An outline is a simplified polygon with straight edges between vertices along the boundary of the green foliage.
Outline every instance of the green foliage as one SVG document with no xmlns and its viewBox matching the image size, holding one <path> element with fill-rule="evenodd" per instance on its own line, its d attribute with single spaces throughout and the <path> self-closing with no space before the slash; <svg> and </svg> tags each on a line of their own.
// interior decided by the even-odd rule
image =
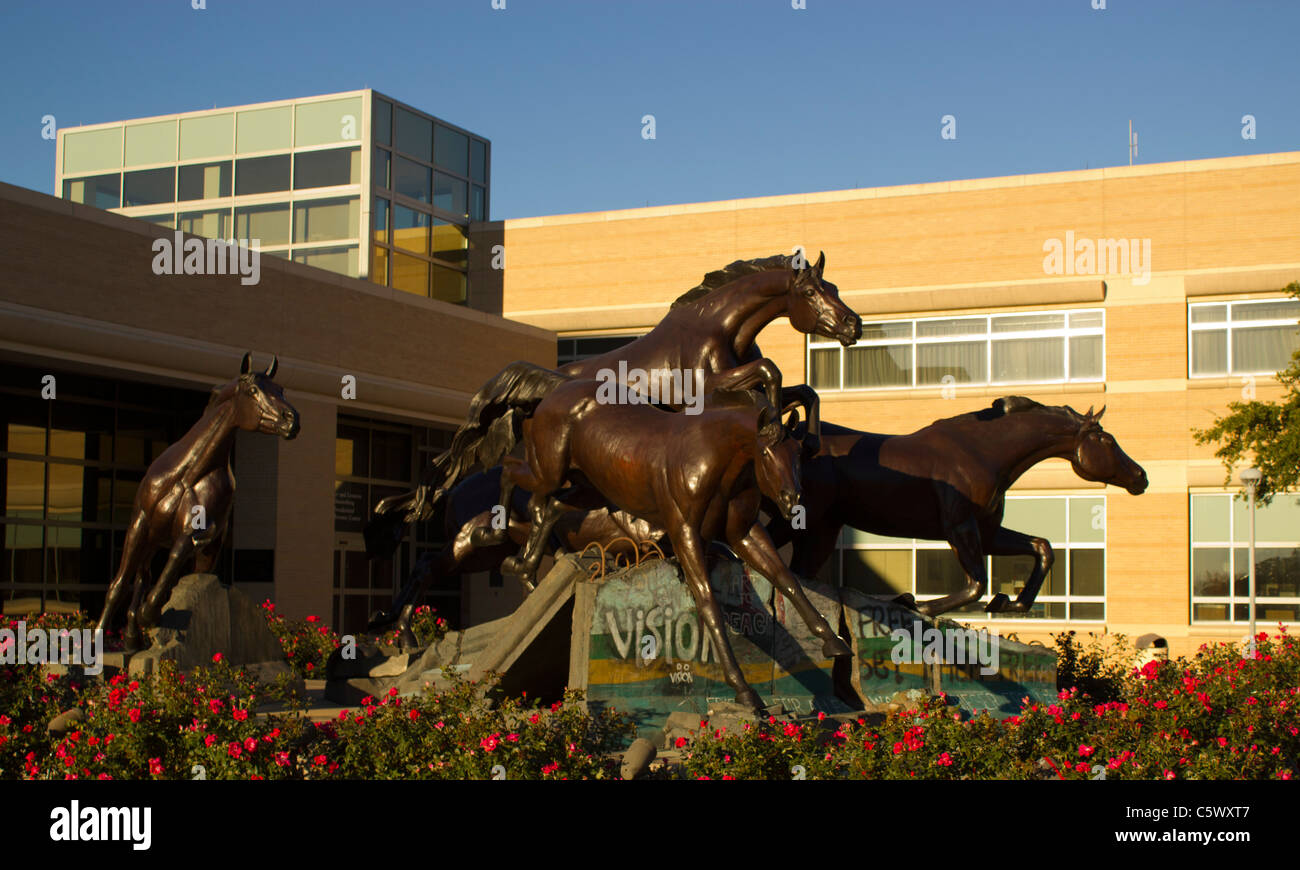
<svg viewBox="0 0 1300 870">
<path fill-rule="evenodd" d="M 1277 375 L 1286 392 L 1281 400 L 1232 402 L 1228 407 L 1230 413 L 1216 420 L 1209 428 L 1192 432 L 1199 444 L 1220 444 L 1214 455 L 1223 461 L 1227 472 L 1225 483 L 1230 483 L 1233 467 L 1244 461 L 1250 461 L 1263 473 L 1257 495 L 1266 505 L 1276 493 L 1300 487 L 1300 350 L 1297 350 L 1287 368 Z M 1300 299 L 1300 282 L 1292 282 L 1283 291 Z"/>
<path fill-rule="evenodd" d="M 1122 695 L 1124 679 L 1129 669 L 1131 654 L 1123 634 L 1106 635 L 1108 642 L 1090 633 L 1087 646 L 1080 645 L 1073 630 L 1054 635 L 1057 654 L 1057 689 L 1077 688 L 1091 699 L 1102 703 L 1119 700 Z"/>
<path fill-rule="evenodd" d="M 634 733 L 631 719 L 610 709 L 589 713 L 575 691 L 548 708 L 524 699 L 489 700 L 495 679 L 476 684 L 449 674 L 447 688 L 407 697 L 372 698 L 326 722 L 311 722 L 282 685 L 261 686 L 220 658 L 185 677 L 164 663 L 158 676 L 137 681 L 120 674 L 107 680 L 46 673 L 40 666 L 0 666 L 0 779 L 130 778 L 289 779 L 606 779 L 618 776 L 618 751 Z M 1057 700 L 1046 705 L 1025 700 L 1018 715 L 1001 720 L 985 715 L 968 719 L 939 697 L 887 717 L 861 715 L 795 722 L 772 719 L 734 731 L 701 729 L 678 743 L 682 764 L 656 774 L 659 778 L 722 779 L 1098 779 L 1292 779 L 1300 769 L 1300 645 L 1282 629 L 1277 635 L 1260 634 L 1253 658 L 1231 643 L 1202 647 L 1193 657 L 1126 668 L 1119 661 L 1123 638 L 1081 646 L 1071 634 L 1057 638 L 1064 678 Z M 46 725 L 54 716 L 76 706 L 87 718 L 65 735 L 47 736 Z M 78 617 L 42 617 L 28 621 L 31 627 L 81 626 Z M 282 713 L 258 713 L 269 700 L 288 704 Z"/>
</svg>

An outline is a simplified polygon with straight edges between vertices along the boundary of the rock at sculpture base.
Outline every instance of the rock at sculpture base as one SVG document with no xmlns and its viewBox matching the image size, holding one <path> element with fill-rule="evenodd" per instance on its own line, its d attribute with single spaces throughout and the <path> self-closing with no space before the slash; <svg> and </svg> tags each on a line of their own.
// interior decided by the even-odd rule
<svg viewBox="0 0 1300 870">
<path fill-rule="evenodd" d="M 191 574 L 180 579 L 163 610 L 157 627 L 150 630 L 152 646 L 128 658 L 127 671 L 133 677 L 149 676 L 157 672 L 162 661 L 170 661 L 183 673 L 212 663 L 214 655 L 220 652 L 224 662 L 243 667 L 265 683 L 282 674 L 291 673 L 279 641 L 270 629 L 260 607 L 235 587 L 224 587 L 214 574 Z"/>
</svg>

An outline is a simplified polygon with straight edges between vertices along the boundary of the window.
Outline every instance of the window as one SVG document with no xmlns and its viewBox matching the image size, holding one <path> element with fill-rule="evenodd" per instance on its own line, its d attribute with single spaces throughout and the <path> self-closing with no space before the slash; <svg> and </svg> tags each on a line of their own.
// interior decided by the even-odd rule
<svg viewBox="0 0 1300 870">
<path fill-rule="evenodd" d="M 134 496 L 148 464 L 194 424 L 208 399 L 206 391 L 181 390 L 96 378 L 58 371 L 59 402 L 44 401 L 39 396 L 40 372 L 13 364 L 0 368 L 0 611 L 15 615 L 39 611 L 66 612 L 78 609 L 98 613 L 120 556 Z"/>
<path fill-rule="evenodd" d="M 444 211 L 463 217 L 468 217 L 467 196 L 467 186 L 466 182 L 438 172 L 434 172 L 434 193 L 433 204 Z"/>
<path fill-rule="evenodd" d="M 288 244 L 290 237 L 290 207 L 287 203 L 262 206 L 235 208 L 235 237 L 250 243 L 254 240 L 258 240 L 261 247 Z"/>
<path fill-rule="evenodd" d="M 376 188 L 391 189 L 390 178 L 391 154 L 386 149 L 376 148 L 374 152 L 372 163 L 372 185 Z"/>
<path fill-rule="evenodd" d="M 1100 621 L 1105 619 L 1105 497 L 1089 495 L 1069 496 L 1010 496 L 1006 497 L 1003 526 L 1049 540 L 1056 559 L 1029 613 L 989 615 L 982 608 L 995 593 L 1005 593 L 1014 601 L 1034 567 L 1033 556 L 985 556 L 989 587 L 983 600 L 957 611 L 963 618 L 1014 619 L 1048 619 Z M 948 595 L 965 587 L 966 576 L 947 542 L 886 537 L 844 528 L 839 546 L 818 577 L 825 583 L 854 587 L 869 594 L 894 595 L 909 592 L 922 600 Z"/>
<path fill-rule="evenodd" d="M 294 155 L 294 189 L 303 189 L 354 184 L 360 183 L 360 148 L 349 148 L 301 153 Z"/>
<path fill-rule="evenodd" d="M 559 338 L 557 344 L 557 366 L 562 366 L 615 350 L 637 339 L 638 335 L 626 336 L 603 336 L 565 337 Z"/>
<path fill-rule="evenodd" d="M 1094 309 L 864 322 L 862 339 L 853 347 L 843 348 L 836 342 L 810 338 L 808 346 L 808 383 L 816 388 L 832 390 L 906 388 L 952 384 L 971 385 L 1097 381 L 1104 379 L 1104 310 Z"/>
<path fill-rule="evenodd" d="M 397 193 L 423 203 L 430 203 L 430 169 L 401 157 L 397 157 L 393 160 L 392 169 L 392 189 Z"/>
<path fill-rule="evenodd" d="M 178 200 L 183 201 L 227 197 L 231 195 L 231 183 L 232 165 L 230 160 L 218 163 L 198 164 L 178 167 Z"/>
<path fill-rule="evenodd" d="M 1193 622 L 1249 622 L 1249 551 L 1250 519 L 1247 501 L 1229 494 L 1191 494 L 1191 593 Z M 1300 500 L 1293 494 L 1279 493 L 1269 506 L 1256 506 L 1256 577 L 1257 619 L 1267 623 L 1297 621 L 1300 617 Z"/>
<path fill-rule="evenodd" d="M 175 194 L 176 172 L 173 167 L 124 173 L 123 187 L 123 207 L 129 207 L 173 202 Z"/>
<path fill-rule="evenodd" d="M 419 212 L 396 203 L 393 210 L 393 245 L 403 249 L 424 255 L 429 254 L 429 231 L 431 216 L 423 212 Z"/>
<path fill-rule="evenodd" d="M 1273 374 L 1286 368 L 1294 351 L 1300 347 L 1300 335 L 1297 331 L 1297 321 L 1300 317 L 1300 300 L 1277 299 L 1256 301 L 1189 304 L 1189 376 L 1206 377 L 1234 374 Z"/>
<path fill-rule="evenodd" d="M 469 139 L 463 134 L 440 125 L 435 125 L 434 162 L 440 167 L 462 176 L 469 176 Z"/>
<path fill-rule="evenodd" d="M 120 207 L 120 192 L 121 176 L 116 173 L 86 178 L 64 180 L 63 185 L 63 198 L 74 202 L 93 206 L 102 209 L 111 209 Z"/>
<path fill-rule="evenodd" d="M 395 115 L 395 149 L 422 161 L 430 161 L 432 156 L 432 122 L 398 106 Z"/>
<path fill-rule="evenodd" d="M 288 191 L 290 184 L 290 154 L 265 157 L 236 160 L 235 194 L 241 196 L 283 191 Z"/>
<path fill-rule="evenodd" d="M 179 229 L 184 232 L 213 239 L 231 239 L 231 213 L 229 209 L 219 209 L 206 211 L 186 212 L 179 214 Z"/>
<path fill-rule="evenodd" d="M 344 197 L 296 202 L 294 208 L 294 243 L 318 242 L 356 239 L 359 232 L 359 199 Z"/>
<path fill-rule="evenodd" d="M 474 138 L 471 142 L 471 157 L 470 164 L 472 181 L 482 184 L 487 182 L 487 142 Z"/>
<path fill-rule="evenodd" d="M 339 247 L 315 248 L 303 250 L 295 249 L 292 259 L 296 262 L 344 275 L 356 277 L 358 273 L 358 248 L 354 246 L 341 246 Z"/>
<path fill-rule="evenodd" d="M 373 102 L 373 111 L 372 124 L 375 142 L 385 145 L 392 145 L 392 104 L 384 100 L 376 98 Z"/>
<path fill-rule="evenodd" d="M 132 166 L 176 162 L 177 125 L 175 120 L 133 125 L 125 127 L 125 166 Z"/>
<path fill-rule="evenodd" d="M 464 228 L 440 219 L 434 218 L 433 223 L 433 256 L 463 269 L 467 263 L 468 239 Z"/>
<path fill-rule="evenodd" d="M 350 97 L 345 99 L 300 103 L 295 106 L 294 140 L 297 147 L 324 145 L 342 141 L 357 140 L 360 136 L 362 106 L 361 97 Z"/>
<path fill-rule="evenodd" d="M 466 275 L 462 272 L 436 265 L 432 265 L 432 284 L 431 297 L 442 301 L 454 303 L 463 303 L 466 299 Z"/>
<path fill-rule="evenodd" d="M 392 286 L 397 289 L 420 296 L 427 297 L 429 293 L 429 271 L 430 265 L 428 261 L 405 255 L 398 252 L 392 252 Z"/>
</svg>

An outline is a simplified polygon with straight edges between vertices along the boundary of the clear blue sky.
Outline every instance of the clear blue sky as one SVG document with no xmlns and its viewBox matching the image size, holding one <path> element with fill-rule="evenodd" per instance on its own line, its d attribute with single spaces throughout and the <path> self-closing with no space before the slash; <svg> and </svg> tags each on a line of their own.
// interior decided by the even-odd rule
<svg viewBox="0 0 1300 870">
<path fill-rule="evenodd" d="M 807 0 L 805 10 L 792 10 L 790 0 L 509 0 L 503 12 L 486 0 L 347 2 L 324 0 L 206 0 L 206 10 L 191 10 L 191 0 L 0 1 L 0 70 L 5 81 L 0 180 L 48 192 L 53 188 L 55 144 L 40 137 L 41 117 L 50 114 L 66 126 L 372 87 L 491 138 L 494 145 L 492 217 L 500 218 L 1123 165 L 1130 117 L 1139 133 L 1139 163 L 1300 150 L 1300 80 L 1296 60 L 1300 1 L 1110 0 L 1097 12 L 1088 0 L 902 0 Z M 1249 112 L 1257 118 L 1257 139 L 1243 140 L 1241 118 Z M 955 115 L 957 139 L 940 138 L 940 118 Z M 642 139 L 641 118 L 655 115 L 657 139 Z"/>
</svg>

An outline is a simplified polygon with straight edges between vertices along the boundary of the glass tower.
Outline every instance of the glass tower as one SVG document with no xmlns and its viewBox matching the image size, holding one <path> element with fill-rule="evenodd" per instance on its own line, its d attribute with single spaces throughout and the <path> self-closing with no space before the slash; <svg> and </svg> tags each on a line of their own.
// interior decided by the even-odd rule
<svg viewBox="0 0 1300 870">
<path fill-rule="evenodd" d="M 490 143 L 481 137 L 368 89 L 358 91 L 64 129 L 59 132 L 55 190 L 64 198 L 209 238 L 259 241 L 262 252 L 422 296 L 463 304 L 467 301 L 468 223 L 488 220 Z"/>
</svg>

